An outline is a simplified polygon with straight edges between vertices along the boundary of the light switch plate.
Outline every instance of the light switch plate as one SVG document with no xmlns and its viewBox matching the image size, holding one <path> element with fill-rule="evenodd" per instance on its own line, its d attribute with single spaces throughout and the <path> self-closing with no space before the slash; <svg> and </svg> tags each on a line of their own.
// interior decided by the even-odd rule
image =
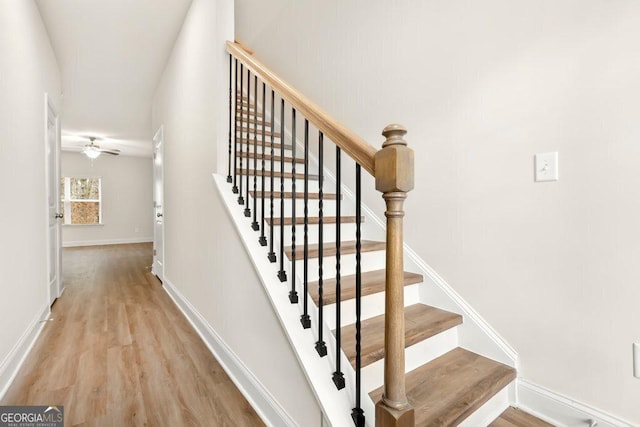
<svg viewBox="0 0 640 427">
<path fill-rule="evenodd" d="M 559 179 L 558 168 L 558 152 L 552 152 L 548 153 L 535 154 L 535 182 L 557 181 Z"/>
</svg>

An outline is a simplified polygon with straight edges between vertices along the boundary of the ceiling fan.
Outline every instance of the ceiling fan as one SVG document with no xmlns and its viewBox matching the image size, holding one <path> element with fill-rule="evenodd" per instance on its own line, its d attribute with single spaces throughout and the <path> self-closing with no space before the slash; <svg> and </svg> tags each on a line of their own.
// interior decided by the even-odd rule
<svg viewBox="0 0 640 427">
<path fill-rule="evenodd" d="M 89 137 L 90 143 L 85 145 L 83 149 L 82 148 L 82 153 L 91 159 L 95 159 L 99 157 L 103 153 L 114 155 L 119 155 L 121 150 L 115 149 L 104 149 L 100 148 L 100 146 L 95 144 L 96 137 Z"/>
</svg>

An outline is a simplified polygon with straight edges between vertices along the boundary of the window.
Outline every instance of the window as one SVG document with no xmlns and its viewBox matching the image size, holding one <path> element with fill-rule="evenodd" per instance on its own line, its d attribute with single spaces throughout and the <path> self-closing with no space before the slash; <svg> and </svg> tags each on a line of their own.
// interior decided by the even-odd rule
<svg viewBox="0 0 640 427">
<path fill-rule="evenodd" d="M 93 177 L 84 178 L 72 177 L 63 177 L 61 180 L 61 197 L 62 211 L 64 214 L 64 224 L 69 225 L 98 225 L 102 224 L 101 187 L 101 178 Z"/>
</svg>

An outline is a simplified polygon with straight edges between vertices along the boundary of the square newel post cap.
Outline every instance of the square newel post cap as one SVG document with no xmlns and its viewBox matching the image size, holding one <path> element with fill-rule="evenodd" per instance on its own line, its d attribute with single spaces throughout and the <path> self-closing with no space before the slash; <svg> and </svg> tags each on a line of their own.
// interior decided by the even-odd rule
<svg viewBox="0 0 640 427">
<path fill-rule="evenodd" d="M 383 130 L 382 134 L 386 139 L 381 148 L 374 156 L 376 189 L 382 193 L 395 192 L 410 192 L 414 187 L 414 151 L 408 147 L 406 142 L 403 138 L 407 131 L 402 125 L 397 124 L 393 124 L 388 126 Z"/>
</svg>

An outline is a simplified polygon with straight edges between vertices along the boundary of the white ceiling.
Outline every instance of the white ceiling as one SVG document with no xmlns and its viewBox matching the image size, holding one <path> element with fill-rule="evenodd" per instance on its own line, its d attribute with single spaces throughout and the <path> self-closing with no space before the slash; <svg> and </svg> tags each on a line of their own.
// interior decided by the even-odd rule
<svg viewBox="0 0 640 427">
<path fill-rule="evenodd" d="M 103 138 L 95 142 L 103 148 L 119 148 L 124 155 L 151 156 L 152 148 L 151 110 L 153 94 L 192 0 L 36 0 L 57 57 L 62 79 L 63 94 L 61 110 L 62 114 L 62 149 L 78 151 L 89 141 L 82 136 L 95 136 Z"/>
</svg>

